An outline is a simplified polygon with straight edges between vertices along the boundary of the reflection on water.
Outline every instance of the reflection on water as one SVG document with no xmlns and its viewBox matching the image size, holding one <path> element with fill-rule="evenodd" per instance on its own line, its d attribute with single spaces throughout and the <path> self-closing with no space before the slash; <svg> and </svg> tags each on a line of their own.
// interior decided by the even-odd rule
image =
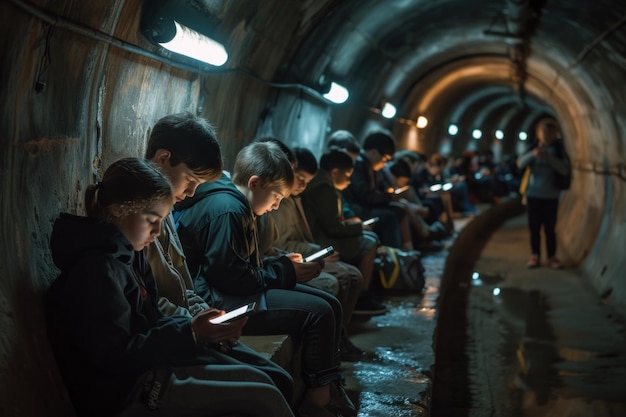
<svg viewBox="0 0 626 417">
<path fill-rule="evenodd" d="M 537 290 L 525 291 L 519 288 L 497 286 L 497 280 L 491 280 L 494 285 L 485 285 L 485 275 L 481 273 L 479 277 L 473 277 L 473 290 L 481 294 L 482 309 L 492 309 L 493 317 L 500 325 L 500 338 L 498 354 L 503 367 L 498 374 L 513 381 L 501 381 L 509 389 L 508 399 L 501 398 L 494 401 L 509 401 L 510 413 L 523 416 L 562 415 L 545 406 L 550 402 L 555 403 L 564 398 L 578 398 L 585 402 L 596 400 L 626 402 L 626 346 L 615 345 L 605 351 L 595 350 L 588 348 L 609 345 L 591 340 L 585 341 L 581 334 L 577 339 L 570 328 L 567 338 L 557 338 L 550 322 L 554 315 L 545 295 Z M 580 346 L 575 347 L 567 344 L 568 339 Z M 614 414 L 599 412 L 598 416 Z M 577 328 L 570 322 L 572 329 Z M 508 367 L 508 372 L 503 369 Z"/>
</svg>

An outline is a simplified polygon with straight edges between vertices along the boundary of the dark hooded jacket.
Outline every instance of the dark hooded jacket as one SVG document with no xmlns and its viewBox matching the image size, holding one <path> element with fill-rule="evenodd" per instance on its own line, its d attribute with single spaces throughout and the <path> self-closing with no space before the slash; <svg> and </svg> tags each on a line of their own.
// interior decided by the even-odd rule
<svg viewBox="0 0 626 417">
<path fill-rule="evenodd" d="M 315 241 L 323 245 L 333 245 L 339 252 L 343 259 L 352 259 L 358 255 L 361 247 L 360 242 L 362 238 L 363 230 L 361 223 L 346 223 L 341 218 L 341 195 L 335 188 L 330 173 L 321 167 L 317 174 L 311 181 L 302 194 L 302 203 L 304 211 Z"/>
<path fill-rule="evenodd" d="M 126 237 L 114 226 L 95 219 L 63 214 L 55 222 L 51 239 L 52 257 L 61 272 L 46 294 L 46 314 L 49 337 L 62 375 L 79 416 L 111 416 L 122 407 L 133 387 L 143 373 L 151 369 L 171 364 L 193 364 L 193 354 L 196 349 L 189 318 L 180 317 L 162 317 L 157 307 L 156 289 L 150 268 L 142 252 L 135 252 Z"/>
<path fill-rule="evenodd" d="M 380 172 L 374 171 L 370 161 L 363 152 L 360 153 L 355 162 L 350 184 L 343 193 L 346 199 L 354 209 L 358 212 L 360 207 L 387 207 L 392 200 L 392 195 L 386 192 L 383 188 Z"/>
<path fill-rule="evenodd" d="M 263 264 L 258 248 L 258 240 L 255 217 L 246 198 L 231 181 L 228 174 L 224 173 L 219 180 L 201 184 L 196 191 L 195 195 L 177 204 L 174 211 L 178 232 L 192 277 L 197 291 L 211 306 L 226 310 L 232 309 L 251 301 L 258 301 L 257 311 L 266 310 L 265 291 L 272 288 L 293 289 L 296 283 L 295 269 L 290 259 L 284 256 L 276 258 L 266 258 Z"/>
</svg>

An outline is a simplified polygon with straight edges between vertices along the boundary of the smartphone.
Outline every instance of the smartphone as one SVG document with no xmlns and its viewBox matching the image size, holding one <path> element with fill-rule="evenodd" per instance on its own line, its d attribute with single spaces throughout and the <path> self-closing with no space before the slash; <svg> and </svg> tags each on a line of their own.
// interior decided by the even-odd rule
<svg viewBox="0 0 626 417">
<path fill-rule="evenodd" d="M 216 324 L 227 322 L 247 316 L 253 313 L 256 309 L 256 302 L 252 302 L 250 303 L 230 311 L 220 316 L 210 319 L 209 322 Z"/>
<path fill-rule="evenodd" d="M 303 259 L 303 262 L 310 262 L 319 260 L 324 258 L 334 253 L 334 249 L 333 246 L 329 246 Z"/>
<path fill-rule="evenodd" d="M 378 217 L 375 217 L 368 219 L 362 222 L 363 223 L 361 224 L 365 226 L 370 225 L 379 221 L 379 219 Z"/>
<path fill-rule="evenodd" d="M 395 195 L 396 194 L 400 194 L 408 190 L 411 187 L 408 185 L 401 187 L 394 190 Z"/>
</svg>

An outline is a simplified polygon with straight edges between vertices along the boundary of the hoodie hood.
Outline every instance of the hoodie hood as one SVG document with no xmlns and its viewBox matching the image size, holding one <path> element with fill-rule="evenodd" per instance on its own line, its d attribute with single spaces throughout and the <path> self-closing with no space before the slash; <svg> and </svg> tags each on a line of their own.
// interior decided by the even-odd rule
<svg viewBox="0 0 626 417">
<path fill-rule="evenodd" d="M 206 182 L 199 185 L 193 197 L 189 197 L 175 205 L 173 210 L 178 211 L 191 207 L 199 201 L 210 195 L 217 193 L 227 193 L 231 195 L 247 206 L 249 206 L 249 202 L 234 184 L 231 179 L 230 175 L 226 170 L 218 180 L 211 182 Z"/>
<path fill-rule="evenodd" d="M 119 260 L 127 264 L 131 264 L 134 256 L 134 250 L 131 243 L 115 225 L 103 222 L 99 219 L 72 215 L 67 213 L 62 213 L 59 218 L 55 221 L 50 242 L 53 260 L 56 266 L 63 271 L 75 263 L 76 259 L 84 253 L 94 250 L 102 251 L 111 254 Z"/>
</svg>

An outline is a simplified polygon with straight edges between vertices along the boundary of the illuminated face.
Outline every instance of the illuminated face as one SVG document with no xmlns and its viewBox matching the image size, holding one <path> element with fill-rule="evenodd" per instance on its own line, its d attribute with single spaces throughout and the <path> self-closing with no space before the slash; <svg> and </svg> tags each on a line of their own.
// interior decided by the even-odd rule
<svg viewBox="0 0 626 417">
<path fill-rule="evenodd" d="M 294 177 L 294 182 L 293 186 L 291 190 L 291 195 L 297 196 L 303 192 L 306 188 L 315 175 L 307 172 L 303 170 L 296 170 Z"/>
<path fill-rule="evenodd" d="M 198 186 L 207 180 L 195 174 L 184 162 L 172 167 L 168 161 L 165 166 L 161 166 L 161 168 L 169 178 L 171 182 L 174 195 L 176 202 L 182 201 L 187 197 L 193 197 Z"/>
<path fill-rule="evenodd" d="M 380 171 L 385 165 L 385 164 L 393 159 L 392 155 L 385 154 L 381 154 L 376 150 L 375 150 L 369 154 L 369 157 L 372 168 L 375 171 Z"/>
<path fill-rule="evenodd" d="M 172 167 L 170 160 L 171 158 L 171 153 L 167 150 L 163 149 L 159 149 L 152 161 L 157 164 L 162 171 L 167 175 L 170 180 L 176 202 L 179 202 L 183 200 L 187 197 L 192 197 L 199 185 L 207 181 L 207 179 L 197 174 L 184 163 L 180 163 Z"/>
<path fill-rule="evenodd" d="M 119 219 L 115 223 L 132 245 L 135 251 L 140 251 L 151 244 L 160 234 L 163 219 L 169 214 L 173 201 L 169 197 L 158 201 L 154 203 L 140 212 L 134 213 Z"/>
<path fill-rule="evenodd" d="M 248 187 L 251 193 L 250 203 L 253 211 L 257 216 L 260 216 L 274 210 L 278 209 L 280 203 L 289 193 L 289 189 L 280 183 L 265 184 L 261 185 L 258 176 L 252 176 L 248 182 Z"/>
<path fill-rule="evenodd" d="M 431 164 L 427 163 L 426 166 L 428 171 L 432 176 L 437 177 L 441 174 L 442 169 L 443 168 L 435 164 Z"/>
<path fill-rule="evenodd" d="M 551 120 L 546 120 L 540 122 L 536 130 L 536 134 L 539 144 L 544 146 L 549 145 L 554 142 L 559 138 L 560 133 L 557 125 L 555 121 Z"/>
<path fill-rule="evenodd" d="M 395 180 L 395 184 L 397 188 L 400 188 L 405 186 L 409 184 L 410 178 L 408 177 L 396 177 Z"/>
<path fill-rule="evenodd" d="M 331 176 L 335 189 L 342 191 L 346 189 L 350 185 L 351 181 L 350 179 L 354 169 L 350 168 L 346 170 L 337 168 L 331 170 Z"/>
</svg>

